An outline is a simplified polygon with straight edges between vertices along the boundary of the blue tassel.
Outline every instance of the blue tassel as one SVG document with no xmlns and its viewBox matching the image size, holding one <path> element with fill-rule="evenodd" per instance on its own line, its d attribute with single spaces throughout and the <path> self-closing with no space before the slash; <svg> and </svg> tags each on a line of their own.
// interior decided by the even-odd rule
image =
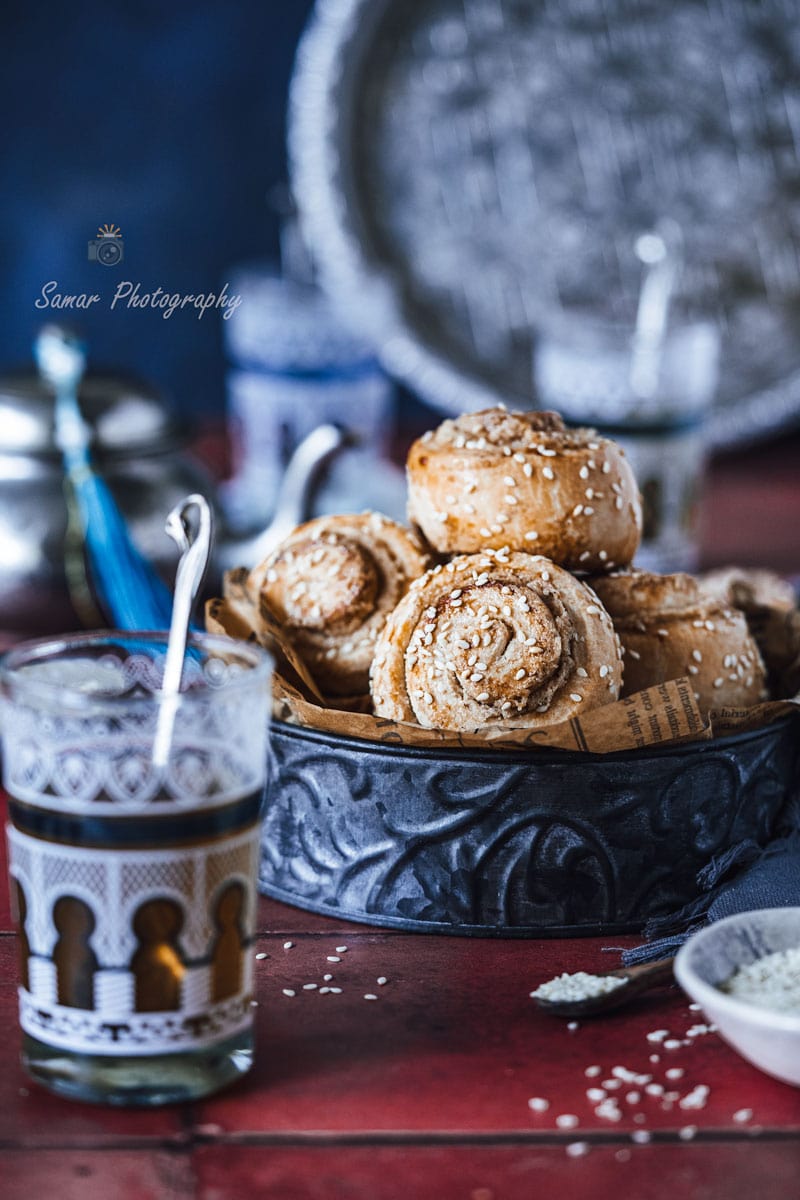
<svg viewBox="0 0 800 1200">
<path fill-rule="evenodd" d="M 36 341 L 36 357 L 42 375 L 56 389 L 55 436 L 63 455 L 65 468 L 72 485 L 81 522 L 91 574 L 107 617 L 113 627 L 123 630 L 165 630 L 169 628 L 172 608 L 171 592 L 132 542 L 127 526 L 107 485 L 94 471 L 89 450 L 90 432 L 81 414 L 77 397 L 78 389 L 85 367 L 85 351 L 78 339 L 59 326 L 46 326 Z"/>
</svg>

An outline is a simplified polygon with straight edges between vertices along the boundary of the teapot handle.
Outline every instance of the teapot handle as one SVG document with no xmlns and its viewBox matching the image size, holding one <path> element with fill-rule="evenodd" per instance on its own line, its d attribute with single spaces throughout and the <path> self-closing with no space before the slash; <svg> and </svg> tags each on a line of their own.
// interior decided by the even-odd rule
<svg viewBox="0 0 800 1200">
<path fill-rule="evenodd" d="M 274 515 L 269 525 L 260 533 L 244 539 L 226 540 L 219 548 L 217 559 L 219 566 L 224 570 L 243 565 L 253 566 L 260 562 L 299 524 L 308 518 L 311 498 L 321 469 L 346 446 L 354 444 L 356 438 L 347 430 L 330 422 L 317 427 L 299 443 L 289 460 L 278 491 Z"/>
</svg>

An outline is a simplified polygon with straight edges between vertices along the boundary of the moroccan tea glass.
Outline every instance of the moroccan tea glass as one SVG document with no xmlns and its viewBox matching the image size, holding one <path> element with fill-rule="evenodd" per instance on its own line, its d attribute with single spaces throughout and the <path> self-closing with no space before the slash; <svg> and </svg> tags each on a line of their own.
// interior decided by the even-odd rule
<svg viewBox="0 0 800 1200">
<path fill-rule="evenodd" d="M 21 644 L 1 662 L 3 782 L 9 797 L 9 870 L 18 931 L 23 1065 L 32 1078 L 64 1096 L 111 1104 L 151 1105 L 195 1098 L 215 1091 L 249 1070 L 253 1055 L 253 955 L 259 839 L 267 759 L 270 658 L 256 646 L 202 634 L 190 636 L 179 696 L 171 703 L 161 690 L 167 634 L 109 632 Z"/>
</svg>

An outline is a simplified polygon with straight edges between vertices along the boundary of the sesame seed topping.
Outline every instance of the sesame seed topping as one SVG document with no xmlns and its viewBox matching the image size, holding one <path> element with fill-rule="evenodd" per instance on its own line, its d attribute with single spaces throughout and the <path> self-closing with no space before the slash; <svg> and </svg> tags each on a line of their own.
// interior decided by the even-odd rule
<svg viewBox="0 0 800 1200">
<path fill-rule="evenodd" d="M 589 475 L 588 467 L 582 466 L 579 471 L 579 475 L 581 479 L 588 479 Z"/>
<path fill-rule="evenodd" d="M 526 676 L 526 672 L 524 668 L 520 668 L 515 675 L 515 680 L 522 680 Z"/>
<path fill-rule="evenodd" d="M 601 678 L 605 678 L 608 674 L 611 669 L 605 664 L 600 667 L 599 672 Z"/>
<path fill-rule="evenodd" d="M 572 511 L 572 516 L 578 516 L 582 514 L 584 510 L 584 505 L 580 504 L 576 504 Z"/>
<path fill-rule="evenodd" d="M 478 702 L 482 703 L 488 701 L 491 695 L 487 692 L 481 692 L 476 698 Z"/>
<path fill-rule="evenodd" d="M 588 678 L 588 672 L 581 666 L 576 667 L 576 674 L 581 678 Z"/>
<path fill-rule="evenodd" d="M 542 472 L 543 476 L 549 480 L 554 480 L 555 476 L 553 470 L 549 466 L 545 466 Z"/>
<path fill-rule="evenodd" d="M 591 604 L 586 609 L 588 615 L 599 615 L 601 611 L 597 605 Z"/>
<path fill-rule="evenodd" d="M 525 540 L 533 541 L 537 540 L 539 536 L 538 532 L 534 531 L 527 531 L 524 535 Z"/>
<path fill-rule="evenodd" d="M 508 475 L 504 477 L 504 484 L 508 487 L 516 487 L 516 481 L 514 477 Z"/>
<path fill-rule="evenodd" d="M 575 692 L 570 693 L 570 698 L 574 703 L 578 703 L 582 701 L 582 696 Z"/>
<path fill-rule="evenodd" d="M 692 657 L 696 663 L 702 663 L 702 655 L 700 651 L 696 649 L 692 649 Z"/>
</svg>

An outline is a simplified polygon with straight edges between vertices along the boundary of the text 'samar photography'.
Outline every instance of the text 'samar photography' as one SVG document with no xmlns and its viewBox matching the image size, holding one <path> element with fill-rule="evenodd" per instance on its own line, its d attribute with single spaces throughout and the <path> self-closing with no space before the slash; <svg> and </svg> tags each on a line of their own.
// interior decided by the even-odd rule
<svg viewBox="0 0 800 1200">
<path fill-rule="evenodd" d="M 88 310 L 99 304 L 106 304 L 112 312 L 116 309 L 149 309 L 160 312 L 163 319 L 169 319 L 178 310 L 194 309 L 199 321 L 210 308 L 221 311 L 223 319 L 227 320 L 241 303 L 241 295 L 229 293 L 227 281 L 218 291 L 192 293 L 172 292 L 160 286 L 146 291 L 139 281 L 123 280 L 118 282 L 112 295 L 106 292 L 88 292 L 74 293 L 60 289 L 58 280 L 49 280 L 42 286 L 34 304 L 37 309 L 70 310 Z M 111 222 L 99 226 L 97 236 L 88 241 L 88 261 L 107 267 L 116 267 L 124 260 L 124 245 L 120 227 Z"/>
</svg>

